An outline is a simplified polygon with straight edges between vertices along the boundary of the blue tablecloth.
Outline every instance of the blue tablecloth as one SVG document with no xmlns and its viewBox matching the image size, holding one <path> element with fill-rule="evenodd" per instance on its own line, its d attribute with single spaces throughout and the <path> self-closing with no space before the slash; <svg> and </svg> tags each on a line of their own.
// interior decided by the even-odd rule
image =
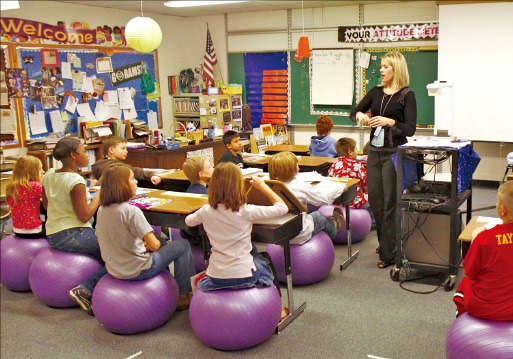
<svg viewBox="0 0 513 359">
<path fill-rule="evenodd" d="M 457 186 L 458 193 L 461 193 L 468 189 L 471 183 L 473 174 L 475 171 L 481 159 L 479 155 L 474 151 L 472 145 L 470 144 L 460 148 L 450 147 L 436 147 L 440 150 L 458 150 Z M 403 190 L 419 180 L 422 174 L 419 174 L 418 163 L 405 155 L 403 155 L 402 164 L 403 177 L 402 175 Z M 395 153 L 392 158 L 397 170 L 397 156 Z M 421 150 L 426 148 L 421 147 L 412 147 L 410 146 L 406 148 L 412 148 Z M 455 160 L 452 157 L 451 160 Z"/>
</svg>

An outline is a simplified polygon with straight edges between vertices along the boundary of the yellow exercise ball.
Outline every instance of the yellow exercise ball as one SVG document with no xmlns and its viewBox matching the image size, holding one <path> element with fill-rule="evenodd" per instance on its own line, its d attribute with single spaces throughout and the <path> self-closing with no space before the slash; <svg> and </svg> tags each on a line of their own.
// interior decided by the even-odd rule
<svg viewBox="0 0 513 359">
<path fill-rule="evenodd" d="M 131 48 L 139 52 L 146 53 L 155 50 L 160 44 L 162 40 L 162 32 L 157 22 L 150 18 L 146 17 L 135 17 L 128 22 L 125 28 L 125 37 L 128 44 Z"/>
</svg>

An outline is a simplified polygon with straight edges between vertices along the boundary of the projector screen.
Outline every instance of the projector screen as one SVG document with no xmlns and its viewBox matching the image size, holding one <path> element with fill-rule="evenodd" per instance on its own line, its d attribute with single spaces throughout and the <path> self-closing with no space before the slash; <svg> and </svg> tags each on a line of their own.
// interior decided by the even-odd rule
<svg viewBox="0 0 513 359">
<path fill-rule="evenodd" d="M 476 141 L 513 142 L 513 115 L 510 110 L 513 105 L 513 47 L 512 43 L 513 33 L 513 3 L 487 3 L 456 5 L 439 5 L 439 23 L 438 80 L 453 81 L 452 109 L 453 127 L 452 135 L 458 138 Z M 438 128 L 450 130 L 449 116 L 450 106 L 441 95 L 439 111 L 440 120 Z"/>
</svg>

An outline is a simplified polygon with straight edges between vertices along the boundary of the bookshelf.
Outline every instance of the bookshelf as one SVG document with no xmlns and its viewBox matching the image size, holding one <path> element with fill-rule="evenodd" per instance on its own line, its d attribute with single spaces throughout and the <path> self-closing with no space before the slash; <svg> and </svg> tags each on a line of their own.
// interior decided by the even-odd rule
<svg viewBox="0 0 513 359">
<path fill-rule="evenodd" d="M 28 151 L 27 154 L 34 156 L 40 159 L 42 163 L 44 172 L 47 172 L 50 168 L 54 168 L 58 169 L 62 166 L 61 162 L 54 159 L 52 155 L 53 150 L 49 149 L 44 150 L 38 150 Z M 92 174 L 91 167 L 95 162 L 95 161 L 103 158 L 103 152 L 101 144 L 93 144 L 85 146 L 86 153 L 89 158 L 89 163 L 87 167 L 80 169 L 80 174 L 84 176 L 88 176 Z"/>
<path fill-rule="evenodd" d="M 218 128 L 223 129 L 223 132 L 231 128 L 241 132 L 242 128 L 242 95 L 230 95 L 226 94 L 220 95 L 207 95 L 191 93 L 192 94 L 182 94 L 173 96 L 173 108 L 175 132 L 184 132 L 188 122 L 192 122 L 196 129 L 207 129 L 213 124 Z"/>
</svg>

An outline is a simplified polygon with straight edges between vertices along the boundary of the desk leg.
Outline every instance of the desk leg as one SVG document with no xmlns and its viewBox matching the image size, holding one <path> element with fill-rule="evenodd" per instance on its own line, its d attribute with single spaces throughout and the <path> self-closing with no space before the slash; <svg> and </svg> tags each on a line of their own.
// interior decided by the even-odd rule
<svg viewBox="0 0 513 359">
<path fill-rule="evenodd" d="M 346 225 L 348 240 L 347 239 L 348 253 L 348 259 L 342 263 L 341 267 L 340 265 L 340 270 L 343 270 L 347 268 L 359 255 L 359 251 L 352 253 L 351 241 L 350 222 L 350 211 L 349 204 L 345 204 L 346 214 Z"/>
<path fill-rule="evenodd" d="M 280 332 L 306 309 L 306 302 L 302 303 L 296 310 L 294 304 L 293 293 L 292 278 L 290 256 L 290 245 L 289 241 L 285 241 L 284 245 L 285 267 L 286 280 L 287 290 L 287 299 L 288 303 L 289 315 L 280 322 L 276 328 L 276 332 Z"/>
</svg>

